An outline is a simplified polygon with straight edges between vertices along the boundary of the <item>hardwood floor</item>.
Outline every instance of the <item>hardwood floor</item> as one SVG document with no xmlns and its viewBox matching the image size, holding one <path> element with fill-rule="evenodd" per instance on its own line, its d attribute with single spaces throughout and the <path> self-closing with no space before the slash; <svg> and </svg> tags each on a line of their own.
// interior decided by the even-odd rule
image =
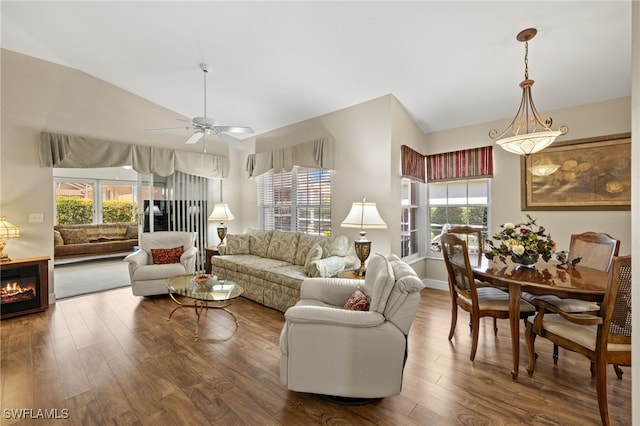
<svg viewBox="0 0 640 426">
<path fill-rule="evenodd" d="M 165 319 L 175 305 L 168 297 L 140 298 L 132 296 L 129 287 L 60 301 L 45 312 L 1 321 L 1 425 L 36 425 L 57 424 L 86 425 L 122 424 L 177 425 L 424 425 L 600 425 L 594 382 L 590 378 L 588 360 L 563 350 L 556 368 L 551 359 L 552 345 L 543 339 L 536 340 L 539 359 L 533 379 L 526 375 L 527 354 L 523 336 L 521 340 L 521 373 L 518 382 L 510 379 L 511 356 L 508 321 L 498 321 L 499 337 L 493 337 L 491 319 L 483 319 L 476 361 L 469 362 L 470 338 L 466 317 L 461 315 L 453 342 L 447 340 L 450 318 L 448 293 L 431 289 L 423 289 L 421 305 L 409 336 L 409 351 L 401 394 L 361 406 L 339 406 L 315 395 L 290 392 L 279 382 L 279 335 L 283 322 L 283 314 L 241 298 L 230 308 L 237 316 L 241 325 L 233 335 L 234 323 L 227 313 L 209 310 L 201 316 L 200 341 L 193 342 L 195 315 L 192 310 L 180 309 L 169 323 Z M 624 380 L 617 380 L 610 367 L 608 381 L 609 408 L 612 424 L 627 425 L 631 423 L 631 368 L 624 368 Z M 10 410 L 31 409 L 35 418 L 40 408 L 67 420 L 13 419 Z"/>
</svg>

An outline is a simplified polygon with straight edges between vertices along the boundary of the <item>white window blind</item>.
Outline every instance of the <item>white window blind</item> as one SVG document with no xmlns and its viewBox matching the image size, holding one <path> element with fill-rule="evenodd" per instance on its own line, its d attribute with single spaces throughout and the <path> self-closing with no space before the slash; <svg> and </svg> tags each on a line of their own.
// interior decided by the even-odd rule
<svg viewBox="0 0 640 426">
<path fill-rule="evenodd" d="M 330 170 L 296 167 L 290 172 L 274 173 L 270 171 L 258 177 L 258 205 L 259 225 L 261 229 L 270 230 L 295 231 L 315 234 L 330 233 L 331 227 L 331 214 L 330 209 L 331 185 Z"/>
</svg>

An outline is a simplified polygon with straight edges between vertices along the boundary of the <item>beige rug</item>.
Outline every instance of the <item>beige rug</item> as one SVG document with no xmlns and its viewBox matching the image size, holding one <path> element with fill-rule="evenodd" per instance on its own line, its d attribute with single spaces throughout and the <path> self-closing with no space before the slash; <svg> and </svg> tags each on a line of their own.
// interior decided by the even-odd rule
<svg viewBox="0 0 640 426">
<path fill-rule="evenodd" d="M 60 264 L 54 266 L 54 291 L 57 299 L 60 299 L 122 287 L 130 286 L 130 280 L 128 272 L 128 263 L 123 261 L 123 257 L 81 261 L 80 262 Z"/>
</svg>

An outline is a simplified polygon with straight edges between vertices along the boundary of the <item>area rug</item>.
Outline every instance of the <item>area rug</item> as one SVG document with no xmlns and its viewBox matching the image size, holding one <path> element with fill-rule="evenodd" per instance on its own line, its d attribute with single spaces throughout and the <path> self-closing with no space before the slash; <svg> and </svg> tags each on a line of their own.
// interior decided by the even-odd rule
<svg viewBox="0 0 640 426">
<path fill-rule="evenodd" d="M 60 299 L 117 288 L 121 287 L 130 286 L 130 278 L 128 272 L 128 263 L 124 262 L 122 258 L 110 258 L 106 259 L 91 260 L 62 264 L 54 266 L 54 291 L 57 299 Z"/>
</svg>

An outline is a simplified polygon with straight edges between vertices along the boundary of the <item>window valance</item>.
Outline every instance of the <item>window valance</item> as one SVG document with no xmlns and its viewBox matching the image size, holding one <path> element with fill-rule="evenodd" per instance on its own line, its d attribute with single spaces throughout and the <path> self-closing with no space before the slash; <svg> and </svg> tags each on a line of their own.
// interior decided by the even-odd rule
<svg viewBox="0 0 640 426">
<path fill-rule="evenodd" d="M 409 178 L 424 183 L 425 181 L 425 156 L 414 150 L 406 145 L 401 145 L 401 160 L 402 178 Z"/>
<path fill-rule="evenodd" d="M 248 177 L 256 177 L 270 170 L 275 172 L 286 171 L 291 171 L 295 166 L 324 169 L 334 169 L 334 141 L 333 137 L 326 137 L 268 152 L 250 154 L 247 159 L 246 170 Z"/>
<path fill-rule="evenodd" d="M 161 176 L 168 176 L 177 171 L 209 178 L 227 178 L 229 170 L 229 162 L 228 157 L 147 146 L 115 142 L 54 133 L 41 132 L 40 161 L 42 167 L 81 168 L 89 168 L 131 166 L 137 173 L 148 174 L 154 173 Z"/>
<path fill-rule="evenodd" d="M 493 177 L 493 168 L 492 145 L 478 148 L 457 151 L 437 154 L 427 156 L 427 177 L 429 182 L 446 180 L 467 179 Z"/>
</svg>

